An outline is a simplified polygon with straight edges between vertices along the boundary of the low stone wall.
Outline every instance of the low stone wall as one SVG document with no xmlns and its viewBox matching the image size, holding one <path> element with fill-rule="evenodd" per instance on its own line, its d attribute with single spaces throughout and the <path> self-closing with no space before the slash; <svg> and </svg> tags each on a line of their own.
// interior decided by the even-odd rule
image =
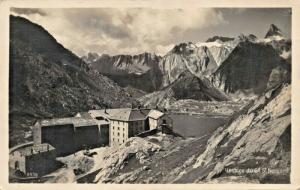
<svg viewBox="0 0 300 190">
<path fill-rule="evenodd" d="M 31 142 L 24 143 L 19 145 L 17 145 L 9 149 L 9 154 L 10 154 L 15 151 L 21 149 L 34 145 L 33 144 L 32 140 Z"/>
<path fill-rule="evenodd" d="M 157 129 L 152 129 L 154 130 L 149 130 L 138 134 L 135 136 L 139 137 L 143 137 L 141 138 L 145 137 L 156 134 L 157 133 Z"/>
</svg>

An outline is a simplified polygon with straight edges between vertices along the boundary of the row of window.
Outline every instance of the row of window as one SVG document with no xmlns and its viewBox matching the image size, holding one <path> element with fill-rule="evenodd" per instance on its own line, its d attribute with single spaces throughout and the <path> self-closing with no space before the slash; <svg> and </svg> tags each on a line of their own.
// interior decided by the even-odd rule
<svg viewBox="0 0 300 190">
<path fill-rule="evenodd" d="M 125 139 L 122 140 L 117 138 L 112 138 L 113 143 L 115 141 L 119 143 L 121 142 L 122 143 L 126 142 L 125 141 Z"/>
<path fill-rule="evenodd" d="M 137 121 L 133 121 L 129 122 L 130 124 L 137 125 L 142 125 L 144 121 L 143 120 L 139 120 Z M 117 121 L 113 121 L 111 122 L 112 124 L 125 125 L 125 123 L 129 123 L 127 122 Z"/>
<path fill-rule="evenodd" d="M 112 126 L 113 131 L 115 128 L 115 127 L 116 126 Z M 120 127 L 118 127 L 115 129 L 119 130 L 120 130 Z M 126 128 L 122 128 L 123 132 L 125 129 Z"/>
<path fill-rule="evenodd" d="M 112 124 L 118 123 L 116 124 L 121 125 L 126 125 L 124 124 L 128 122 L 116 121 L 112 121 Z"/>
<path fill-rule="evenodd" d="M 118 131 L 117 134 L 116 132 L 117 136 L 120 136 L 120 133 Z M 116 134 L 113 132 L 112 131 L 112 136 L 114 136 Z M 125 133 L 123 133 L 123 137 L 125 137 Z"/>
</svg>

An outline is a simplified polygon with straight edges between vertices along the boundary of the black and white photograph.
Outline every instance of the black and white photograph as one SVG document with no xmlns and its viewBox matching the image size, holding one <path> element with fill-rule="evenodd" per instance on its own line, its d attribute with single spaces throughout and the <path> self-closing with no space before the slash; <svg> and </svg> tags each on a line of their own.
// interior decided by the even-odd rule
<svg viewBox="0 0 300 190">
<path fill-rule="evenodd" d="M 292 21 L 293 9 L 288 7 L 185 7 L 179 8 L 133 7 L 73 7 L 68 8 L 28 7 L 15 6 L 9 8 L 9 128 L 8 132 L 9 160 L 5 167 L 9 170 L 8 183 L 13 184 L 34 183 L 85 184 L 291 184 L 292 127 L 291 112 L 292 56 Z"/>
</svg>

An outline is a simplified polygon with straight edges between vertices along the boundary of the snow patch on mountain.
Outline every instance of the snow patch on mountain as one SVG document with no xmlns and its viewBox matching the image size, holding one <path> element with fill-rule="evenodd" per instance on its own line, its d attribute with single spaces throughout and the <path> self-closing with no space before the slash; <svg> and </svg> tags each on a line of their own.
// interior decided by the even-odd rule
<svg viewBox="0 0 300 190">
<path fill-rule="evenodd" d="M 211 53 L 206 46 L 197 47 L 197 45 L 191 42 L 187 43 L 182 43 L 176 46 L 166 55 L 162 59 L 159 64 L 160 69 L 163 74 L 163 87 L 167 86 L 172 83 L 180 77 L 183 73 L 187 71 L 200 78 L 206 75 L 210 75 L 218 66 L 213 57 Z"/>
<path fill-rule="evenodd" d="M 269 43 L 273 41 L 277 41 L 286 40 L 286 38 L 282 36 L 276 35 L 274 36 L 270 36 L 266 38 L 260 39 L 259 38 L 258 42 L 266 43 Z"/>
<path fill-rule="evenodd" d="M 211 53 L 218 66 L 220 66 L 222 63 L 229 55 L 236 46 L 238 43 L 238 41 L 236 40 L 223 42 L 220 40 L 215 40 L 217 41 L 209 42 L 200 42 L 196 43 L 197 47 L 207 47 Z"/>
</svg>

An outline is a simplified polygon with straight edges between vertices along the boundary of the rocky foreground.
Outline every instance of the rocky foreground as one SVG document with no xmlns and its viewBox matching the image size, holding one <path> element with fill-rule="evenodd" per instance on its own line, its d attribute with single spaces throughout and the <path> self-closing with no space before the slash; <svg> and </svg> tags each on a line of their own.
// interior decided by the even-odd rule
<svg viewBox="0 0 300 190">
<path fill-rule="evenodd" d="M 241 115 L 236 119 L 226 128 L 221 128 L 214 133 L 212 137 L 208 140 L 206 151 L 198 157 L 192 168 L 213 167 L 202 179 L 196 179 L 197 183 L 204 179 L 209 180 L 217 177 L 230 175 L 227 171 L 235 171 L 230 169 L 240 169 L 242 175 L 258 180 L 262 183 L 289 183 L 291 140 L 291 85 L 283 85 L 272 89 L 255 101 L 248 111 Z M 255 168 L 258 172 L 243 173 L 250 168 Z M 233 172 L 236 176 L 240 173 Z"/>
</svg>

